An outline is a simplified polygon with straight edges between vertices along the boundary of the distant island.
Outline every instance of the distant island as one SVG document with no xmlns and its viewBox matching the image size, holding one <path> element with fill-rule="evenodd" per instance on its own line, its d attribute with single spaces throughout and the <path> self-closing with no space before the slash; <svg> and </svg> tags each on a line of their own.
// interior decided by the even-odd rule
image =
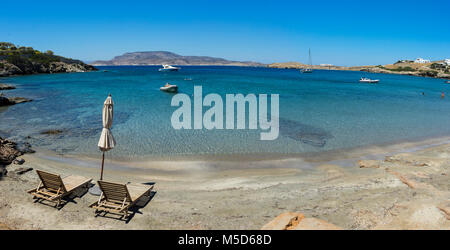
<svg viewBox="0 0 450 250">
<path fill-rule="evenodd" d="M 184 56 L 176 54 L 171 52 L 165 51 L 147 51 L 143 52 L 134 52 L 126 53 L 122 55 L 114 57 L 112 60 L 106 61 L 95 61 L 90 64 L 97 66 L 107 66 L 130 65 L 159 65 L 163 64 L 178 65 L 216 65 L 239 66 L 265 66 L 265 64 L 260 63 L 256 62 L 246 61 L 232 61 L 221 58 L 212 57 L 206 56 Z"/>
<path fill-rule="evenodd" d="M 39 73 L 51 73 L 74 72 L 79 72 L 94 71 L 98 69 L 81 61 L 56 55 L 50 50 L 43 52 L 36 50 L 31 47 L 19 47 L 11 43 L 5 42 L 0 42 L 0 77 L 19 75 L 23 75 Z"/>
<path fill-rule="evenodd" d="M 364 71 L 375 73 L 397 74 L 427 77 L 450 79 L 450 64 L 448 59 L 444 60 L 431 62 L 427 61 L 424 62 L 419 59 L 414 60 L 400 60 L 392 64 L 371 66 L 352 66 L 348 67 L 344 66 L 336 66 L 328 64 L 312 65 L 312 66 L 296 62 L 274 63 L 268 65 L 268 67 L 273 68 L 278 68 L 297 69 L 306 68 L 334 70 Z"/>
</svg>

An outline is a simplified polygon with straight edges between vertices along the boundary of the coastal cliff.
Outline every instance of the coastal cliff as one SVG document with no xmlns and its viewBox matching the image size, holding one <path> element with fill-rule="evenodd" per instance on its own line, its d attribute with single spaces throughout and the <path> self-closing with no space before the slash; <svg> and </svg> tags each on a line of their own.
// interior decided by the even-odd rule
<svg viewBox="0 0 450 250">
<path fill-rule="evenodd" d="M 30 47 L 18 47 L 11 43 L 0 42 L 0 77 L 3 77 L 17 75 L 23 75 L 41 73 L 52 73 L 75 72 L 84 72 L 97 70 L 96 68 L 81 61 L 63 57 L 62 56 L 54 55 L 52 51 L 41 52 Z"/>
<path fill-rule="evenodd" d="M 362 71 L 375 73 L 396 74 L 409 75 L 427 77 L 450 79 L 450 65 L 448 65 L 442 61 L 438 61 L 427 63 L 415 63 L 411 61 L 399 61 L 393 64 L 370 66 L 352 66 L 348 67 L 344 66 L 324 65 L 312 65 L 312 66 L 296 62 L 274 63 L 267 66 L 273 68 L 299 69 L 304 68 L 335 70 Z"/>
</svg>

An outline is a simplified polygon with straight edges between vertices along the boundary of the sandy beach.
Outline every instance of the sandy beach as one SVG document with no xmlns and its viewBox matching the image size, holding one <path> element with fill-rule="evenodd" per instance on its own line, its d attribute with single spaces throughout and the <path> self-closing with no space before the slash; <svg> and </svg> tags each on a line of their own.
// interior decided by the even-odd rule
<svg viewBox="0 0 450 250">
<path fill-rule="evenodd" d="M 0 231 L 6 233 L 25 230 L 153 230 L 150 242 L 173 247 L 272 247 L 304 237 L 278 236 L 278 230 L 450 230 L 450 29 L 447 21 L 450 1 L 438 0 L 430 2 L 400 1 L 355 2 L 351 1 L 266 1 L 262 2 L 176 1 L 107 2 L 91 1 L 86 3 L 29 1 L 25 4 L 8 1 L 2 2 L 0 50 Z"/>
<path fill-rule="evenodd" d="M 259 229 L 282 212 L 301 212 L 307 217 L 318 218 L 345 229 L 450 229 L 450 144 L 447 137 L 416 143 L 409 143 L 336 153 L 324 162 L 318 158 L 306 159 L 299 158 L 241 162 L 233 161 L 152 161 L 130 162 L 106 161 L 105 180 L 126 183 L 155 183 L 154 194 L 150 201 L 144 199 L 128 221 L 94 215 L 94 211 L 87 206 L 98 198 L 87 193 L 70 201 L 59 210 L 47 205 L 35 202 L 25 191 L 37 186 L 38 178 L 34 170 L 38 169 L 61 174 L 65 176 L 74 174 L 99 179 L 99 161 L 86 158 L 63 156 L 41 150 L 33 154 L 24 154 L 25 163 L 21 166 L 12 164 L 7 167 L 8 175 L 0 181 L 0 228 L 5 229 Z M 35 169 L 21 175 L 14 174 L 15 169 L 29 167 Z"/>
</svg>

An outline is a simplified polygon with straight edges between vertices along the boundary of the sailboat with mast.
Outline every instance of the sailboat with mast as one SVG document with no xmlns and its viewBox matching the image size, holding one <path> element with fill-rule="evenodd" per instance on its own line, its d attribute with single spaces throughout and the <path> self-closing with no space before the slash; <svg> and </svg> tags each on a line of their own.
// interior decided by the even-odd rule
<svg viewBox="0 0 450 250">
<path fill-rule="evenodd" d="M 312 66 L 311 51 L 309 48 L 309 68 L 305 68 L 301 69 L 301 72 L 304 73 L 312 73 L 313 71 Z"/>
</svg>

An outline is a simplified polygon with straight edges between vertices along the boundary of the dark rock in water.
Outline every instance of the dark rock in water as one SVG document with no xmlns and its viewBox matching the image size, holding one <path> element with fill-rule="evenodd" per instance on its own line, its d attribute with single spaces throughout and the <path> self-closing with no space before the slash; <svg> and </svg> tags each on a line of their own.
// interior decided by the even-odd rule
<svg viewBox="0 0 450 250">
<path fill-rule="evenodd" d="M 54 135 L 63 133 L 63 130 L 55 129 L 49 129 L 51 130 L 46 130 L 40 133 L 43 134 L 50 135 Z"/>
<path fill-rule="evenodd" d="M 303 143 L 317 147 L 322 147 L 326 145 L 327 140 L 334 137 L 329 133 L 323 129 L 309 125 L 303 124 L 299 122 L 282 118 L 279 118 L 279 122 L 280 134 L 295 140 L 303 142 Z"/>
<path fill-rule="evenodd" d="M 21 103 L 33 101 L 31 99 L 19 97 L 8 97 L 0 96 L 0 106 L 6 106 L 13 105 Z"/>
<path fill-rule="evenodd" d="M 10 100 L 9 99 L 5 97 L 0 95 L 0 107 L 3 106 L 12 105 L 15 103 L 10 102 Z"/>
<path fill-rule="evenodd" d="M 24 143 L 18 143 L 17 145 L 17 149 L 24 154 L 29 153 L 35 153 L 35 149 L 34 151 L 31 147 L 31 144 L 27 142 L 22 142 Z"/>
<path fill-rule="evenodd" d="M 15 103 L 13 104 L 25 103 L 23 102 L 28 102 L 32 101 L 31 99 L 20 97 L 9 97 L 9 99 L 8 97 L 9 101 Z"/>
<path fill-rule="evenodd" d="M 0 83 L 0 90 L 8 90 L 15 89 L 16 87 L 12 85 L 11 85 Z"/>
</svg>

